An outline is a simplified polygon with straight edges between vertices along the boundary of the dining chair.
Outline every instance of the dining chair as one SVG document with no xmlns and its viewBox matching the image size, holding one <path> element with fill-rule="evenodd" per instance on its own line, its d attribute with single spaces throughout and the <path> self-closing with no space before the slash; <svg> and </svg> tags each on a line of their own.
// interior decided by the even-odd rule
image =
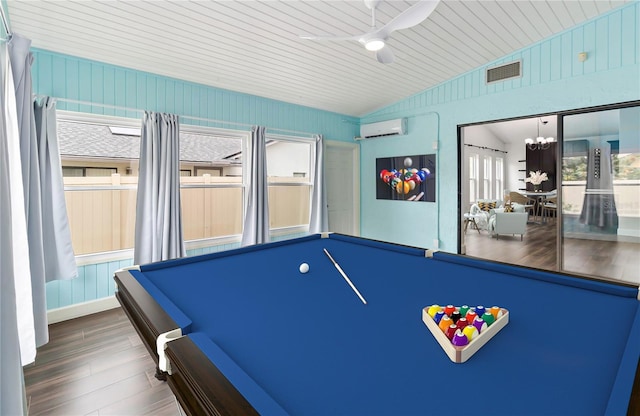
<svg viewBox="0 0 640 416">
<path fill-rule="evenodd" d="M 547 217 L 551 219 L 556 217 L 557 215 L 557 196 L 555 197 L 550 197 L 545 200 L 542 204 L 542 214 L 543 220 Z"/>
<path fill-rule="evenodd" d="M 512 203 L 517 203 L 524 206 L 526 211 L 531 215 L 532 213 L 535 219 L 536 213 L 536 200 L 535 200 L 517 192 L 513 191 L 509 193 L 509 198 Z"/>
</svg>

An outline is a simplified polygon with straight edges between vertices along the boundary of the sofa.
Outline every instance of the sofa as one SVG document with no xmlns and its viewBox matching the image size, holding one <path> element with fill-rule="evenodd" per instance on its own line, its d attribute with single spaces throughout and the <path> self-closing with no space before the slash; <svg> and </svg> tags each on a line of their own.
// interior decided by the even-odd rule
<svg viewBox="0 0 640 416">
<path fill-rule="evenodd" d="M 492 214 L 494 209 L 502 206 L 502 201 L 496 200 L 480 199 L 471 205 L 469 212 L 469 216 L 473 218 L 478 228 L 479 229 L 487 230 L 489 220 Z"/>
</svg>

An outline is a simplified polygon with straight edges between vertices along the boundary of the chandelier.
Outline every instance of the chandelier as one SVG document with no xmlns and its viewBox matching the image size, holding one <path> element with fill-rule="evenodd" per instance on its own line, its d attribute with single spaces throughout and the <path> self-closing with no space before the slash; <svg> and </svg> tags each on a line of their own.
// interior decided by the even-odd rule
<svg viewBox="0 0 640 416">
<path fill-rule="evenodd" d="M 555 140 L 554 136 L 545 138 L 540 133 L 540 125 L 547 125 L 549 120 L 543 120 L 539 118 L 537 125 L 537 135 L 535 139 L 529 137 L 525 139 L 525 143 L 527 147 L 531 150 L 543 150 L 548 149 Z"/>
</svg>

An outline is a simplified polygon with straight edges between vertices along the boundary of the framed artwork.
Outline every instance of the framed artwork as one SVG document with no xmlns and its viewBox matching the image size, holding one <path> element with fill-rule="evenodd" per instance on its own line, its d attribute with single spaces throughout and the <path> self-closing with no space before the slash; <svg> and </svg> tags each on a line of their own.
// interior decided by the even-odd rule
<svg viewBox="0 0 640 416">
<path fill-rule="evenodd" d="M 435 179 L 436 171 L 436 154 L 430 154 L 428 155 L 418 155 L 378 158 L 376 160 L 376 199 L 382 199 L 399 200 L 417 202 L 436 202 L 436 183 Z"/>
</svg>

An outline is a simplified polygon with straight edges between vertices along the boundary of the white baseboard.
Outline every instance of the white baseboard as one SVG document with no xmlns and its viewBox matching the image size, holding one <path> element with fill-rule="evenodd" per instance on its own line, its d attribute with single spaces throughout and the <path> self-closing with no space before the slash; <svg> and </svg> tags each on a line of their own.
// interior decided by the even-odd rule
<svg viewBox="0 0 640 416">
<path fill-rule="evenodd" d="M 65 307 L 49 310 L 47 313 L 48 323 L 52 324 L 92 314 L 112 309 L 121 306 L 115 297 L 115 296 L 108 297 L 86 302 L 76 304 Z"/>
</svg>

